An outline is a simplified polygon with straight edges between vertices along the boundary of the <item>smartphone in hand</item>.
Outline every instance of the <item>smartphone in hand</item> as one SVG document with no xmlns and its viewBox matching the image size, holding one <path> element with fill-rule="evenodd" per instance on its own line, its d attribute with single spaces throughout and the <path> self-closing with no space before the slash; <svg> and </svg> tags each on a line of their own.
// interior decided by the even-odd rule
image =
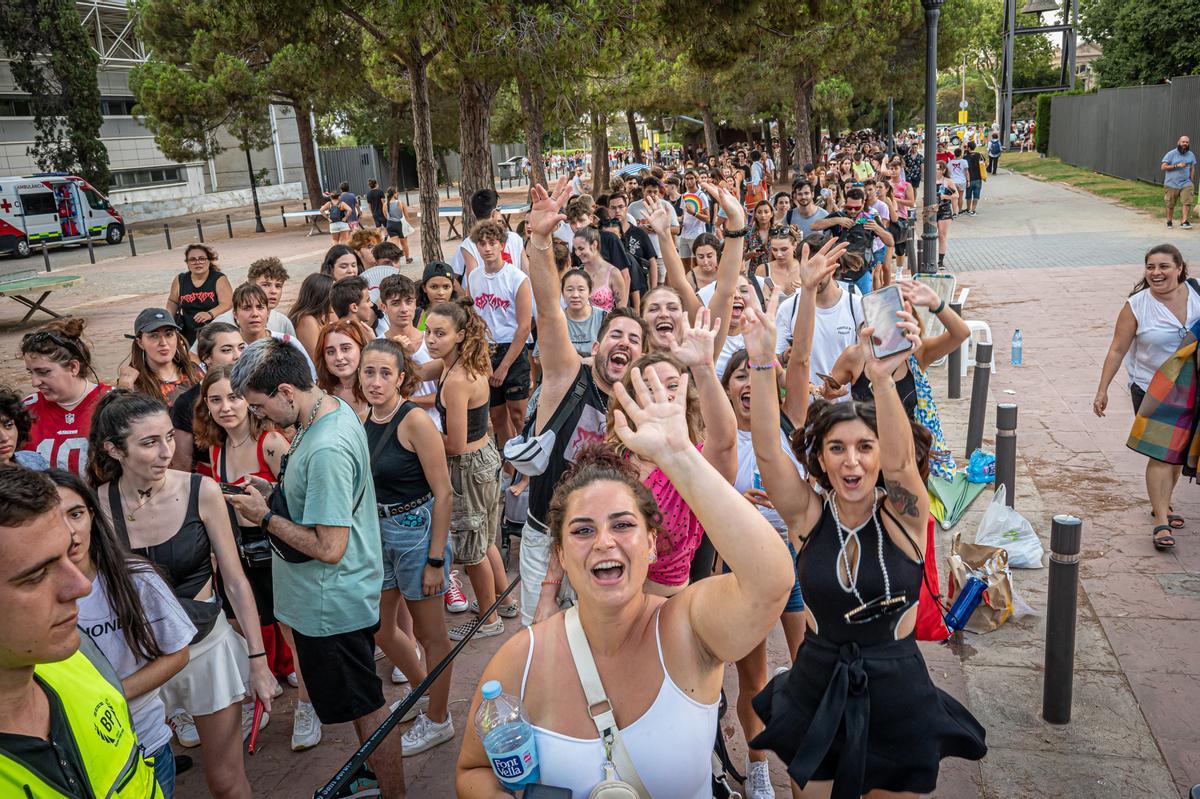
<svg viewBox="0 0 1200 799">
<path fill-rule="evenodd" d="M 879 360 L 912 349 L 912 343 L 905 336 L 903 331 L 895 326 L 899 320 L 898 313 L 904 309 L 903 300 L 899 287 L 894 284 L 863 296 L 862 303 L 866 323 L 874 329 L 871 342 L 873 354 Z"/>
</svg>

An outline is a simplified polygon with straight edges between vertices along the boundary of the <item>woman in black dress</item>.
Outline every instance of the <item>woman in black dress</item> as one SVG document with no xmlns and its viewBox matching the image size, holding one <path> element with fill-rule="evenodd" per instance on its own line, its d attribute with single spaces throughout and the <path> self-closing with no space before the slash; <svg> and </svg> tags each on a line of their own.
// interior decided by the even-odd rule
<svg viewBox="0 0 1200 799">
<path fill-rule="evenodd" d="M 909 420 L 891 374 L 909 357 L 905 352 L 879 361 L 870 353 L 864 371 L 872 386 L 875 402 L 820 403 L 811 410 L 792 439 L 793 451 L 823 490 L 820 494 L 799 473 L 780 445 L 778 395 L 773 371 L 755 365 L 773 363 L 775 337 L 773 307 L 764 314 L 748 304 L 742 326 L 750 361 L 752 437 L 760 474 L 769 497 L 799 543 L 798 571 L 807 611 L 807 635 L 791 670 L 773 679 L 752 703 L 766 727 L 749 746 L 774 751 L 786 765 L 801 797 L 844 799 L 932 793 L 943 756 L 981 759 L 986 752 L 984 730 L 965 707 L 933 685 L 913 634 L 923 572 L 929 499 L 925 485 L 931 434 Z M 799 316 L 792 358 L 808 362 L 816 307 L 812 300 Z M 907 309 L 896 324 L 918 345 L 916 320 Z M 859 338 L 869 354 L 872 330 L 865 327 Z"/>
</svg>

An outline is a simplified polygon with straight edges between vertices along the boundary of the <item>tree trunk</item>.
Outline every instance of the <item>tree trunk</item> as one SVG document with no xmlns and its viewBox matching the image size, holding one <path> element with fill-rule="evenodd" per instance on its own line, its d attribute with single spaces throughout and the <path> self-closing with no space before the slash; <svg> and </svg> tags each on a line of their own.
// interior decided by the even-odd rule
<svg viewBox="0 0 1200 799">
<path fill-rule="evenodd" d="M 593 112 L 591 116 L 592 162 L 592 192 L 594 197 L 607 193 L 609 180 L 607 121 L 607 112 Z"/>
<path fill-rule="evenodd" d="M 794 89 L 793 93 L 794 113 L 796 124 L 795 137 L 796 141 L 795 156 L 795 162 L 797 169 L 802 169 L 804 164 L 814 162 L 812 148 L 812 139 L 810 127 L 811 106 L 809 100 L 809 89 L 811 82 L 805 69 L 797 69 L 794 75 Z"/>
<path fill-rule="evenodd" d="M 390 183 L 402 194 L 406 188 L 406 179 L 401 165 L 402 151 L 402 143 L 400 133 L 403 112 L 406 110 L 402 104 L 394 102 L 389 102 L 389 113 L 391 125 L 388 132 L 388 154 L 391 170 Z"/>
<path fill-rule="evenodd" d="M 495 184 L 490 146 L 489 128 L 493 101 L 499 84 L 463 74 L 459 82 L 459 151 L 461 168 L 459 188 L 463 208 L 462 229 L 465 235 L 475 221 L 470 205 L 470 198 L 478 191 L 484 189 L 494 189 Z"/>
<path fill-rule="evenodd" d="M 440 238 L 440 221 L 438 216 L 437 173 L 432 137 L 427 62 L 421 58 L 420 42 L 414 38 L 409 39 L 408 49 L 411 59 L 407 66 L 412 101 L 413 125 L 413 142 L 419 183 L 422 257 L 425 262 L 444 260 Z"/>
<path fill-rule="evenodd" d="M 637 163 L 645 163 L 645 158 L 638 132 L 635 114 L 632 110 L 625 110 L 625 118 L 627 122 L 634 162 Z"/>
<path fill-rule="evenodd" d="M 705 147 L 707 156 L 716 156 L 720 148 L 717 135 L 717 128 L 713 114 L 707 105 L 702 108 L 702 118 L 704 127 Z"/>
<path fill-rule="evenodd" d="M 535 87 L 528 77 L 519 72 L 517 76 L 518 93 L 525 123 L 526 147 L 531 171 L 530 180 L 533 185 L 548 185 L 542 150 L 542 141 L 544 134 L 544 121 L 542 103 L 543 97 L 540 87 Z"/>
<path fill-rule="evenodd" d="M 814 103 L 815 79 L 808 81 L 806 96 L 807 107 L 810 113 L 809 128 L 812 139 L 812 157 L 808 160 L 815 164 L 820 158 L 822 153 L 821 140 L 821 119 L 814 109 Z"/>
<path fill-rule="evenodd" d="M 310 208 L 320 208 L 324 203 L 320 178 L 317 162 L 317 154 L 313 142 L 313 130 L 311 124 L 307 105 L 291 103 L 296 120 L 304 179 Z"/>
<path fill-rule="evenodd" d="M 773 141 L 770 126 L 770 120 L 768 119 L 763 121 L 762 128 L 764 135 L 762 153 L 764 165 L 769 157 L 774 162 L 773 147 Z M 768 173 L 768 185 L 773 184 L 777 178 L 776 173 Z"/>
<path fill-rule="evenodd" d="M 791 160 L 791 153 L 788 147 L 788 141 L 785 126 L 785 115 L 781 113 L 776 120 L 778 129 L 778 135 L 780 154 L 778 162 L 779 176 L 779 180 L 785 184 L 790 184 Z"/>
</svg>

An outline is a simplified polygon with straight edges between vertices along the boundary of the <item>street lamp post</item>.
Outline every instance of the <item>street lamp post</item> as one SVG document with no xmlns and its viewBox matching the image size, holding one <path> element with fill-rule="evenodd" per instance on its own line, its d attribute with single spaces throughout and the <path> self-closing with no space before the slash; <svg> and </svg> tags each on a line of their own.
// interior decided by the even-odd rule
<svg viewBox="0 0 1200 799">
<path fill-rule="evenodd" d="M 937 177 L 936 165 L 937 125 L 936 103 L 937 97 L 937 33 L 940 10 L 943 0 L 922 0 L 925 16 L 925 24 L 927 41 L 926 58 L 924 173 L 922 180 L 924 184 L 922 217 L 923 222 L 922 233 L 923 249 L 918 271 L 925 273 L 935 273 L 937 269 L 937 233 L 935 208 L 937 201 L 936 191 Z"/>
</svg>

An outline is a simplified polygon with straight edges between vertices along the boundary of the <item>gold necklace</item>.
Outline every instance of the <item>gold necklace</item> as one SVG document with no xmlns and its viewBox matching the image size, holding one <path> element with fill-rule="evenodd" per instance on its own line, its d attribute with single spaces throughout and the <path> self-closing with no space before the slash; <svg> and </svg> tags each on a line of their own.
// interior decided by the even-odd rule
<svg viewBox="0 0 1200 799">
<path fill-rule="evenodd" d="M 165 485 L 166 479 L 166 475 L 157 486 L 153 486 L 144 492 L 140 489 L 137 489 L 137 493 L 145 498 L 137 506 L 125 513 L 127 520 L 131 522 L 136 521 L 135 513 L 145 506 L 150 502 L 155 491 L 159 490 Z M 118 480 L 118 489 L 123 502 L 127 505 L 130 504 Z"/>
</svg>

